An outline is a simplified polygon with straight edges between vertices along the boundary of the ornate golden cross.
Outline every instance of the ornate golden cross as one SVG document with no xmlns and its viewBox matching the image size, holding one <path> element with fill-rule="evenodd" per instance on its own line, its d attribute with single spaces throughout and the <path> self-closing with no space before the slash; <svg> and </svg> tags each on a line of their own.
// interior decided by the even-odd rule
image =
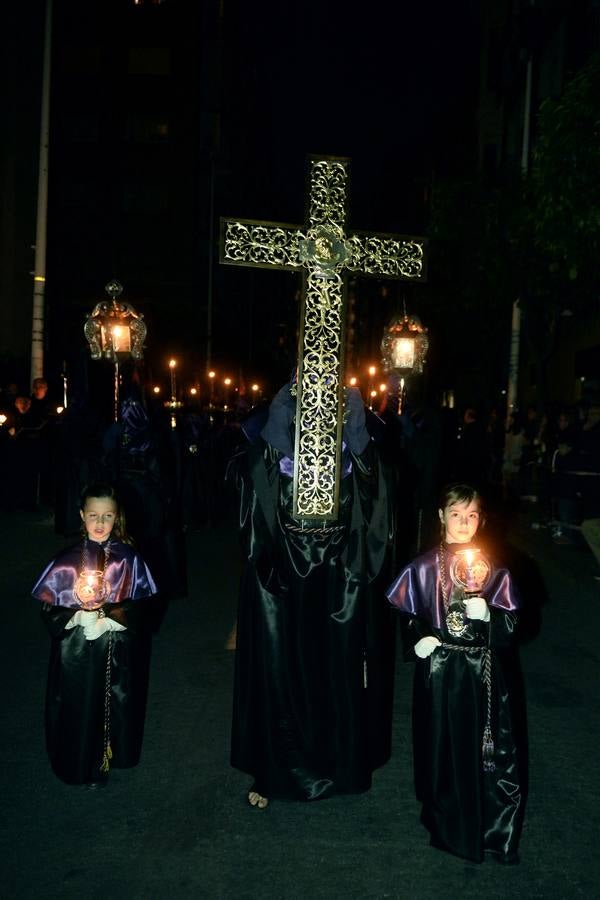
<svg viewBox="0 0 600 900">
<path fill-rule="evenodd" d="M 346 311 L 346 272 L 396 279 L 425 280 L 425 239 L 383 234 L 345 233 L 349 158 L 310 157 L 308 215 L 305 227 L 240 219 L 221 219 L 221 262 L 226 264 L 303 271 L 301 323 L 299 337 L 294 479 L 294 517 L 307 525 L 336 520 L 338 508 L 344 401 L 343 358 Z"/>
</svg>

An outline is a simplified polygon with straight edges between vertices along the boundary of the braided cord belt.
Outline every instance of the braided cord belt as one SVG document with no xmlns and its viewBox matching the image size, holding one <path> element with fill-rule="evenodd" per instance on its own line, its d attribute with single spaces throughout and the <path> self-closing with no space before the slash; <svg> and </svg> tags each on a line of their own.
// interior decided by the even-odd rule
<svg viewBox="0 0 600 900">
<path fill-rule="evenodd" d="M 344 531 L 346 527 L 345 525 L 339 526 L 321 527 L 317 526 L 311 527 L 304 527 L 300 525 L 294 525 L 291 523 L 285 523 L 285 528 L 293 533 L 306 534 L 317 534 L 324 535 Z"/>
<path fill-rule="evenodd" d="M 494 744 L 491 726 L 492 688 L 492 674 L 491 670 L 492 652 L 489 647 L 482 648 L 458 645 L 442 642 L 441 646 L 446 649 L 450 649 L 456 651 L 469 652 L 470 650 L 483 649 L 483 681 L 486 693 L 486 720 L 483 732 L 482 747 L 482 764 L 484 772 L 495 772 L 494 753 Z"/>
<path fill-rule="evenodd" d="M 109 630 L 108 639 L 108 646 L 105 679 L 104 714 L 103 756 L 100 771 L 105 774 L 109 773 L 110 763 L 112 756 L 112 750 L 110 742 L 110 705 L 111 685 L 112 663 L 113 635 Z"/>
</svg>

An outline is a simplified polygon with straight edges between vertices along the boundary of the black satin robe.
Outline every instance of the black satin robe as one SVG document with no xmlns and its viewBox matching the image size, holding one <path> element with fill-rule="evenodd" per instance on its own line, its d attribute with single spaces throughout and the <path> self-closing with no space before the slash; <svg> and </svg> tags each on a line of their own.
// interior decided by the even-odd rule
<svg viewBox="0 0 600 900">
<path fill-rule="evenodd" d="M 261 440 L 236 459 L 236 480 L 240 495 L 240 524 L 246 540 L 247 558 L 240 593 L 234 697 L 231 765 L 253 776 L 255 790 L 269 798 L 312 801 L 340 793 L 362 792 L 370 788 L 372 771 L 389 759 L 393 673 L 393 618 L 381 591 L 389 577 L 386 566 L 390 537 L 390 502 L 388 488 L 373 441 L 360 456 L 351 454 L 351 469 L 341 481 L 339 527 L 329 532 L 301 533 L 291 515 L 293 478 L 280 469 L 281 452 Z"/>
<path fill-rule="evenodd" d="M 520 732 L 521 704 L 515 641 L 517 600 L 508 570 L 495 569 L 482 593 L 490 607 L 490 623 L 465 619 L 469 626 L 463 636 L 453 637 L 447 629 L 439 572 L 439 548 L 424 554 L 404 569 L 386 592 L 391 604 L 404 614 L 403 631 L 407 659 L 416 660 L 413 705 L 414 768 L 417 799 L 422 803 L 422 821 L 430 832 L 432 845 L 480 863 L 486 851 L 507 862 L 515 858 L 523 817 L 524 737 Z M 488 696 L 483 679 L 484 651 L 488 646 L 492 652 L 492 733 L 494 741 L 494 772 L 483 771 L 482 748 Z M 444 644 L 423 661 L 413 653 L 418 639 L 433 634 Z M 450 604 L 458 601 L 458 590 L 448 581 Z M 452 545 L 447 550 L 447 572 L 450 566 Z"/>
<path fill-rule="evenodd" d="M 152 604 L 148 599 L 157 592 L 152 577 L 140 556 L 128 545 L 112 540 L 106 576 L 111 591 L 103 609 L 106 616 L 125 626 L 127 630 L 105 633 L 93 641 L 86 640 L 82 627 L 65 628 L 80 607 L 73 594 L 74 583 L 81 567 L 81 545 L 66 550 L 50 563 L 32 590 L 33 596 L 42 602 L 42 618 L 52 638 L 46 694 L 46 747 L 53 771 L 63 781 L 70 784 L 80 784 L 99 781 L 104 748 L 104 722 L 107 663 L 110 647 L 110 742 L 113 756 L 109 766 L 120 768 L 135 766 L 139 761 L 143 735 L 151 650 Z M 102 569 L 104 560 L 103 546 L 89 541 L 86 558 L 87 567 Z"/>
</svg>

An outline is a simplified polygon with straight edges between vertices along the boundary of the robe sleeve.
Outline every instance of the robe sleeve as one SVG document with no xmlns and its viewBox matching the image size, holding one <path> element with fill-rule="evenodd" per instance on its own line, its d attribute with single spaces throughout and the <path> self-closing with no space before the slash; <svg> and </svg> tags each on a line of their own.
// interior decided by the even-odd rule
<svg viewBox="0 0 600 900">
<path fill-rule="evenodd" d="M 272 568 L 271 558 L 275 551 L 276 532 L 278 528 L 277 513 L 279 494 L 279 460 L 281 453 L 262 439 L 233 458 L 229 466 L 227 478 L 235 487 L 239 502 L 239 527 L 245 551 L 260 571 Z"/>
<path fill-rule="evenodd" d="M 402 616 L 400 626 L 403 648 L 403 657 L 406 662 L 414 662 L 418 659 L 414 649 L 416 644 L 421 638 L 432 635 L 438 637 L 435 633 L 430 624 L 423 619 L 415 616 Z"/>
<path fill-rule="evenodd" d="M 507 648 L 515 643 L 518 623 L 518 611 L 520 604 L 510 573 L 505 569 L 498 570 L 487 600 L 490 611 L 489 634 L 489 646 L 493 649 L 500 649 Z"/>
<path fill-rule="evenodd" d="M 70 607 L 56 606 L 46 602 L 41 602 L 41 615 L 44 625 L 52 638 L 60 638 L 64 635 L 66 626 L 76 613 L 78 609 Z"/>
<path fill-rule="evenodd" d="M 352 471 L 354 482 L 354 489 L 358 498 L 353 507 L 352 528 L 366 528 L 366 557 L 368 581 L 372 582 L 382 572 L 393 538 L 393 515 L 389 477 L 386 473 L 374 441 L 369 440 L 361 455 L 352 452 Z"/>
<path fill-rule="evenodd" d="M 140 603 L 127 599 L 118 603 L 106 604 L 102 607 L 106 618 L 110 618 L 127 629 L 130 633 L 135 634 L 141 633 L 152 630 L 153 620 L 152 612 L 154 608 L 154 604 L 150 598 L 143 603 Z"/>
<path fill-rule="evenodd" d="M 491 607 L 490 611 L 489 634 L 489 646 L 493 649 L 504 649 L 513 645 L 516 640 L 518 618 L 515 613 Z"/>
</svg>

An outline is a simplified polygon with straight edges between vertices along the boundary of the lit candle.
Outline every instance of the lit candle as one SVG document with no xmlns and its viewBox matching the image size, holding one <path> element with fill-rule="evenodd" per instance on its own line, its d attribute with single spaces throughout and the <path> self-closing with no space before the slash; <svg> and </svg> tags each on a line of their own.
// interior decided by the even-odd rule
<svg viewBox="0 0 600 900">
<path fill-rule="evenodd" d="M 399 338 L 394 343 L 392 357 L 392 361 L 394 368 L 407 368 L 412 369 L 414 365 L 415 349 L 415 345 L 413 340 L 408 338 Z"/>
<path fill-rule="evenodd" d="M 473 573 L 473 563 L 474 553 L 470 550 L 466 550 L 465 553 L 466 562 L 467 566 L 465 575 L 467 587 L 467 590 L 476 590 L 477 588 Z"/>
<path fill-rule="evenodd" d="M 129 352 L 131 348 L 130 333 L 129 327 L 118 325 L 114 325 L 111 330 L 113 349 L 116 352 Z"/>
</svg>

